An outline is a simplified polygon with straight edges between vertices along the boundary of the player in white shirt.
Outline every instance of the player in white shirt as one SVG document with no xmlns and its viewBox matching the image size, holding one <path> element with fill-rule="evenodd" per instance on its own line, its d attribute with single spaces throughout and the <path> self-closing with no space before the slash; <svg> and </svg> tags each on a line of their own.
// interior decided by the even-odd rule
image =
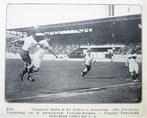
<svg viewBox="0 0 147 118">
<path fill-rule="evenodd" d="M 49 43 L 50 38 L 47 38 L 47 37 L 43 40 L 39 41 L 36 47 L 37 49 L 33 56 L 31 65 L 28 67 L 28 71 L 29 69 L 28 74 L 28 80 L 33 80 L 33 81 L 35 80 L 31 78 L 31 73 L 36 72 L 38 72 L 40 68 L 41 63 L 43 59 L 43 57 L 46 51 L 48 51 L 52 54 L 57 58 L 57 55 L 52 51 L 51 46 L 50 48 L 48 41 Z"/>
<path fill-rule="evenodd" d="M 21 46 L 21 50 L 19 52 L 22 59 L 24 63 L 24 67 L 22 71 L 19 75 L 19 76 L 21 79 L 22 81 L 24 76 L 27 72 L 28 71 L 27 67 L 31 64 L 31 58 L 29 54 L 31 48 L 37 44 L 37 41 L 35 39 L 36 37 L 35 32 L 30 32 L 29 36 L 27 37 L 26 37 L 19 39 L 14 40 L 13 42 L 23 41 L 24 42 L 22 48 Z"/>
<path fill-rule="evenodd" d="M 131 55 L 133 56 L 129 56 L 126 61 L 126 65 L 129 69 L 130 74 L 132 79 L 135 81 L 139 80 L 138 79 L 139 73 L 139 65 L 137 61 L 137 56 L 135 55 Z"/>
<path fill-rule="evenodd" d="M 81 73 L 82 78 L 85 74 L 86 75 L 90 70 L 93 62 L 94 63 L 95 62 L 92 56 L 91 55 L 90 49 L 88 49 L 87 52 L 86 56 L 85 56 L 83 65 L 85 66 L 83 71 Z"/>
</svg>

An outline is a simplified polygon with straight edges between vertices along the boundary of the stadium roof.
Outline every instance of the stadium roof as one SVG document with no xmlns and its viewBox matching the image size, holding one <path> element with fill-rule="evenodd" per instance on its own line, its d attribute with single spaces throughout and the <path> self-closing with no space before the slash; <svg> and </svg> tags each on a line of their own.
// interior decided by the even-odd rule
<svg viewBox="0 0 147 118">
<path fill-rule="evenodd" d="M 55 24 L 49 25 L 45 25 L 34 27 L 27 27 L 21 28 L 7 29 L 7 31 L 25 32 L 29 32 L 34 31 L 40 33 L 41 31 L 42 33 L 45 32 L 47 32 L 59 31 L 70 30 L 80 29 L 87 28 L 91 28 L 97 24 L 101 23 L 112 22 L 123 21 L 128 20 L 132 20 L 141 19 L 141 15 L 139 14 L 134 15 L 123 16 L 113 17 L 103 18 L 99 19 L 89 20 L 74 22 L 66 23 Z"/>
</svg>

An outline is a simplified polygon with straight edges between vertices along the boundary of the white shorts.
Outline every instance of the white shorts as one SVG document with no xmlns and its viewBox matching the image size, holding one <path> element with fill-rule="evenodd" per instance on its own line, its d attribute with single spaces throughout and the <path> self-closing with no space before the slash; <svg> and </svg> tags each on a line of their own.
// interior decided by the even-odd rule
<svg viewBox="0 0 147 118">
<path fill-rule="evenodd" d="M 130 73 L 135 72 L 137 75 L 139 72 L 139 67 L 137 63 L 133 64 L 130 64 L 129 67 L 129 71 Z"/>
<path fill-rule="evenodd" d="M 41 62 L 42 60 L 38 58 L 34 58 L 36 59 L 33 59 L 32 63 L 35 68 L 40 68 Z"/>
<path fill-rule="evenodd" d="M 41 63 L 43 59 L 44 53 L 45 55 L 45 50 L 40 48 L 39 49 L 34 55 L 32 61 L 33 66 L 37 68 L 40 68 Z"/>
</svg>

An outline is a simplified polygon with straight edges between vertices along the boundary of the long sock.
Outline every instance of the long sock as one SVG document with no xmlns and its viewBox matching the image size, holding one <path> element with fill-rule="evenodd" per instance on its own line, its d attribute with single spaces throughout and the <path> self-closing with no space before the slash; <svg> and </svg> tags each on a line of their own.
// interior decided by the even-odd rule
<svg viewBox="0 0 147 118">
<path fill-rule="evenodd" d="M 82 72 L 82 76 L 86 75 L 88 71 L 84 72 Z"/>
<path fill-rule="evenodd" d="M 31 76 L 31 73 L 33 73 L 33 67 L 32 67 L 28 69 L 28 80 Z"/>
<path fill-rule="evenodd" d="M 24 76 L 27 72 L 27 68 L 25 67 L 19 75 L 21 78 L 22 81 Z"/>
</svg>

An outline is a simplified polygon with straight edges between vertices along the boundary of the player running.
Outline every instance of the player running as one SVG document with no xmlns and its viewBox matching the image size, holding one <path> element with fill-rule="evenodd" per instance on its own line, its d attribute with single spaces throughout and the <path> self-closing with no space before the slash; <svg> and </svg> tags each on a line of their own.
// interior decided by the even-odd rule
<svg viewBox="0 0 147 118">
<path fill-rule="evenodd" d="M 28 67 L 28 80 L 34 81 L 36 80 L 31 78 L 31 73 L 36 72 L 38 72 L 40 68 L 41 63 L 43 59 L 44 53 L 45 55 L 46 50 L 50 52 L 52 54 L 57 58 L 57 55 L 54 53 L 49 45 L 50 37 L 49 39 L 46 35 L 45 38 L 45 39 L 38 42 L 37 47 L 36 45 L 37 50 L 34 54 L 33 56 L 31 65 Z"/>
<path fill-rule="evenodd" d="M 94 63 L 95 62 L 93 58 L 92 56 L 91 58 L 91 53 L 90 49 L 88 49 L 86 55 L 84 59 L 84 64 L 83 62 L 84 68 L 84 69 L 81 73 L 81 75 L 82 77 L 86 75 L 91 69 L 92 63 Z"/>
<path fill-rule="evenodd" d="M 36 36 L 35 32 L 30 32 L 28 37 L 20 38 L 22 39 L 17 39 L 11 42 L 15 42 L 14 43 L 19 41 L 23 41 L 24 42 L 22 47 L 21 48 L 19 52 L 22 59 L 24 63 L 24 67 L 20 74 L 19 75 L 19 76 L 23 82 L 23 79 L 24 75 L 28 72 L 28 68 L 27 68 L 31 63 L 31 58 L 29 54 L 31 48 L 37 44 L 37 41 L 35 40 Z"/>
<path fill-rule="evenodd" d="M 134 82 L 138 81 L 139 73 L 139 65 L 137 61 L 137 56 L 135 55 L 131 55 L 133 56 L 129 56 L 126 61 L 126 65 L 129 69 L 130 74 L 132 79 L 134 80 Z"/>
</svg>

